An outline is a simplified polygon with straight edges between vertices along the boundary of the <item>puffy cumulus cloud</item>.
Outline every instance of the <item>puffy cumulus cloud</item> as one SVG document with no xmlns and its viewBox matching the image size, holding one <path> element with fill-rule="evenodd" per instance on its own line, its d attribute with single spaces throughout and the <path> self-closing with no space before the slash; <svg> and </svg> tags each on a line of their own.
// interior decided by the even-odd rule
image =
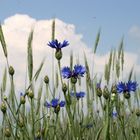
<svg viewBox="0 0 140 140">
<path fill-rule="evenodd" d="M 42 73 L 42 79 L 47 73 L 49 76 L 51 80 L 52 70 L 52 62 L 54 59 L 54 67 L 58 67 L 57 66 L 56 60 L 52 57 L 53 52 L 51 48 L 46 44 L 51 40 L 51 31 L 52 19 L 48 20 L 37 20 L 28 16 L 29 15 L 21 15 L 17 14 L 15 15 L 10 17 L 4 20 L 4 21 L 3 25 L 2 25 L 7 45 L 8 51 L 8 57 L 10 65 L 12 65 L 15 69 L 15 83 L 19 91 L 24 88 L 26 71 L 27 67 L 27 43 L 30 31 L 33 29 L 34 30 L 33 43 L 33 50 L 34 68 L 34 72 L 36 71 L 40 64 L 40 63 L 44 57 L 45 58 L 45 62 Z M 82 40 L 82 35 L 76 33 L 75 25 L 66 23 L 59 19 L 56 19 L 56 37 L 59 41 L 63 41 L 64 39 L 68 40 L 70 44 L 67 48 L 63 48 L 63 53 L 62 66 L 69 66 L 70 59 L 70 55 L 71 51 L 73 51 L 74 59 L 74 64 L 78 61 L 82 64 L 84 65 L 84 53 L 85 53 L 91 69 L 93 68 L 94 73 L 99 73 L 99 74 L 103 73 L 105 63 L 107 63 L 109 55 L 109 53 L 104 55 L 93 55 L 91 48 L 87 47 L 87 46 Z M 136 67 L 136 71 L 140 74 L 140 67 L 137 63 L 138 59 L 136 54 L 129 53 L 125 53 L 125 59 L 126 61 L 125 66 L 125 70 L 127 74 L 135 63 Z M 2 68 L 6 65 L 6 61 L 3 54 L 2 47 L 0 47 L 0 64 L 1 68 Z M 4 69 L 1 69 L 0 73 L 1 77 Z"/>
<path fill-rule="evenodd" d="M 134 25 L 130 28 L 129 33 L 129 35 L 133 37 L 133 38 L 140 39 L 140 26 L 136 25 Z"/>
</svg>

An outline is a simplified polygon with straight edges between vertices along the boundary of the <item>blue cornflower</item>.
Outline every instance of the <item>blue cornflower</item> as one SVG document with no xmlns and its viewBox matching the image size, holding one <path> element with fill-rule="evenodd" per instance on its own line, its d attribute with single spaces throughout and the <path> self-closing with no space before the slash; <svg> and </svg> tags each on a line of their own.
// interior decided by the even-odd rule
<svg viewBox="0 0 140 140">
<path fill-rule="evenodd" d="M 120 93 L 126 93 L 126 92 L 130 93 L 131 91 L 135 92 L 137 88 L 138 85 L 136 81 L 132 82 L 133 81 L 128 81 L 127 83 L 121 82 L 118 83 L 117 88 L 117 92 Z"/>
<path fill-rule="evenodd" d="M 124 92 L 125 89 L 126 91 L 126 86 L 124 82 L 119 82 L 117 86 L 117 92 L 119 93 Z"/>
<path fill-rule="evenodd" d="M 25 95 L 21 92 L 20 91 L 20 96 L 24 96 Z"/>
<path fill-rule="evenodd" d="M 118 113 L 115 111 L 112 112 L 112 117 L 115 118 L 117 117 Z"/>
<path fill-rule="evenodd" d="M 126 83 L 126 85 L 128 92 L 132 91 L 135 92 L 136 90 L 138 85 L 136 81 L 132 82 L 133 81 L 128 81 L 128 83 Z"/>
<path fill-rule="evenodd" d="M 86 68 L 84 66 L 80 65 L 75 65 L 73 70 L 69 70 L 71 69 L 68 67 L 64 67 L 61 72 L 62 72 L 62 74 L 63 78 L 67 78 L 67 79 L 72 77 L 76 78 L 83 77 L 86 71 Z"/>
<path fill-rule="evenodd" d="M 59 102 L 59 99 L 53 98 L 55 99 L 51 99 L 53 100 L 49 103 L 46 101 L 44 105 L 48 108 L 52 107 L 55 108 L 59 106 L 60 107 L 64 107 L 65 105 L 65 101 L 63 101 Z"/>
<path fill-rule="evenodd" d="M 51 99 L 53 100 L 49 103 L 47 101 L 44 103 L 44 107 L 45 106 L 48 108 L 53 107 L 54 109 L 54 111 L 57 115 L 59 113 L 60 109 L 60 107 L 64 107 L 65 105 L 65 101 L 60 101 L 59 103 L 59 99 L 53 98 L 55 99 Z"/>
<path fill-rule="evenodd" d="M 97 83 L 96 86 L 97 89 L 101 89 L 101 83 Z"/>
<path fill-rule="evenodd" d="M 76 95 L 73 91 L 71 94 L 71 96 L 78 98 L 76 99 L 79 100 L 79 99 L 84 97 L 85 96 L 85 92 L 77 92 Z"/>
<path fill-rule="evenodd" d="M 86 69 L 86 68 L 81 65 L 75 65 L 74 68 L 72 75 L 73 73 L 73 77 L 78 77 L 79 76 L 83 77 L 84 73 L 85 75 Z"/>
<path fill-rule="evenodd" d="M 62 72 L 62 74 L 63 78 L 67 78 L 67 79 L 71 77 L 72 75 L 72 73 L 69 67 L 64 67 L 61 72 Z"/>
<path fill-rule="evenodd" d="M 69 45 L 68 41 L 64 40 L 63 43 L 59 42 L 58 42 L 57 38 L 56 40 L 52 40 L 52 41 L 48 43 L 48 46 L 52 47 L 50 48 L 55 48 L 57 50 L 62 50 L 60 49 Z"/>
</svg>

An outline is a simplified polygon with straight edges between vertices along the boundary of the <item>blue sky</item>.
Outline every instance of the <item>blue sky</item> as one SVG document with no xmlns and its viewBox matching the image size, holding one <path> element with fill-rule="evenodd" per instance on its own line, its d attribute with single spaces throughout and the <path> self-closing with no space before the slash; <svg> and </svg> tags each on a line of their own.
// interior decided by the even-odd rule
<svg viewBox="0 0 140 140">
<path fill-rule="evenodd" d="M 99 52 L 105 52 L 109 51 L 113 47 L 117 47 L 123 35 L 125 40 L 125 50 L 129 51 L 134 52 L 140 53 L 139 49 L 140 43 L 139 39 L 132 38 L 127 34 L 132 26 L 136 25 L 140 27 L 140 7 L 139 9 L 140 4 L 140 0 L 108 0 L 106 1 L 96 0 L 44 0 L 1 0 L 0 9 L 0 20 L 2 23 L 4 19 L 17 13 L 26 14 L 36 19 L 49 19 L 55 17 L 60 19 L 67 23 L 75 24 L 77 33 L 83 34 L 83 39 L 89 47 L 93 46 L 96 34 L 99 28 L 101 28 L 101 39 L 99 47 Z"/>
</svg>

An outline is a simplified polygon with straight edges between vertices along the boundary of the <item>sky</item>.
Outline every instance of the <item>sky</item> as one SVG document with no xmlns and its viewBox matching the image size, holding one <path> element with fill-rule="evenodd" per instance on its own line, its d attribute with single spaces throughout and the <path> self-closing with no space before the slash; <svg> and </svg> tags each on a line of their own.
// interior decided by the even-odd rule
<svg viewBox="0 0 140 140">
<path fill-rule="evenodd" d="M 32 28 L 32 24 L 35 24 L 35 31 L 36 43 L 41 49 L 41 46 L 46 44 L 44 35 L 49 38 L 49 33 L 44 31 L 44 29 L 52 30 L 46 25 L 51 26 L 51 19 L 56 18 L 57 29 L 57 34 L 61 41 L 65 36 L 69 39 L 71 46 L 78 47 L 80 46 L 83 49 L 89 54 L 91 54 L 91 49 L 93 48 L 97 32 L 101 28 L 101 37 L 97 51 L 98 55 L 96 56 L 97 60 L 96 63 L 97 69 L 96 71 L 100 71 L 104 65 L 109 52 L 111 48 L 115 48 L 119 46 L 122 37 L 124 37 L 124 43 L 126 58 L 126 69 L 128 73 L 133 63 L 136 65 L 136 70 L 140 76 L 140 73 L 140 35 L 140 7 L 139 9 L 140 1 L 138 0 L 115 0 L 108 0 L 106 1 L 96 0 L 40 0 L 1 0 L 0 5 L 0 20 L 3 26 L 6 37 L 7 44 L 14 47 L 9 51 L 12 55 L 16 56 L 14 60 L 18 61 L 11 61 L 15 66 L 25 59 L 17 60 L 16 57 L 25 55 L 25 51 L 21 50 L 24 48 L 25 40 L 27 41 L 27 38 L 31 28 Z M 41 55 L 42 57 L 44 53 L 44 49 L 40 50 Z M 35 50 L 38 51 L 37 45 L 36 45 Z M 37 51 L 33 53 L 37 56 Z M 22 73 L 20 70 L 21 66 L 18 71 Z M 80 48 L 78 48 L 79 52 L 80 54 Z M 2 64 L 4 60 L 0 62 Z M 91 60 L 90 56 L 88 59 Z M 24 66 L 26 64 L 21 64 Z M 19 46 L 23 48 L 19 48 Z M 41 60 L 41 58 L 37 60 Z"/>
<path fill-rule="evenodd" d="M 116 47 L 123 36 L 124 36 L 126 45 L 126 50 L 135 52 L 139 47 L 140 43 L 139 38 L 135 38 L 130 37 L 129 33 L 130 29 L 134 26 L 140 27 L 140 7 L 139 9 L 140 1 L 138 0 L 115 0 L 109 0 L 105 1 L 97 0 L 59 0 L 59 2 L 56 0 L 28 0 L 30 1 L 24 0 L 1 0 L 0 9 L 0 18 L 1 22 L 6 18 L 13 15 L 17 13 L 26 14 L 36 19 L 50 19 L 56 17 L 62 20 L 67 23 L 73 23 L 76 27 L 76 32 L 84 35 L 83 39 L 87 44 L 87 45 L 91 47 L 93 46 L 96 34 L 100 27 L 102 32 L 100 47 L 100 52 L 108 51 L 112 47 Z"/>
</svg>

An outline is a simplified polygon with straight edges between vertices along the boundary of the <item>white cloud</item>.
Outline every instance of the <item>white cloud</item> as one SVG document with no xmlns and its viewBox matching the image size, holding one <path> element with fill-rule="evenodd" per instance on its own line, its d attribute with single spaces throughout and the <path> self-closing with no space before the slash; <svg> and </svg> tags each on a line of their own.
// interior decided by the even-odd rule
<svg viewBox="0 0 140 140">
<path fill-rule="evenodd" d="M 42 75 L 42 79 L 45 74 L 52 75 L 52 70 L 51 72 L 52 64 L 52 48 L 48 47 L 47 44 L 51 39 L 51 29 L 52 19 L 48 20 L 37 20 L 32 18 L 27 15 L 21 15 L 17 14 L 4 20 L 3 29 L 7 44 L 9 61 L 12 66 L 14 66 L 16 72 L 15 77 L 15 83 L 18 87 L 18 91 L 24 88 L 25 77 L 27 52 L 27 42 L 29 34 L 32 28 L 34 28 L 33 48 L 34 62 L 34 71 L 37 69 L 40 64 L 41 60 L 45 57 L 46 57 L 46 59 L 43 72 Z M 69 59 L 71 50 L 73 51 L 75 60 L 79 58 L 79 61 L 84 65 L 84 53 L 85 51 L 90 67 L 92 67 L 93 61 L 93 54 L 91 49 L 87 47 L 87 46 L 82 40 L 82 35 L 80 34 L 76 34 L 75 30 L 76 30 L 74 25 L 63 22 L 62 20 L 56 19 L 56 38 L 61 41 L 65 39 L 69 41 L 70 42 L 70 46 L 63 49 L 63 53 L 62 66 L 69 65 Z M 126 74 L 130 71 L 131 67 L 135 64 L 136 72 L 140 73 L 140 69 L 139 71 L 140 66 L 138 64 L 137 66 L 138 57 L 136 54 L 130 53 L 126 53 L 125 51 L 125 61 L 126 59 L 125 68 Z M 108 59 L 109 55 L 109 52 L 108 54 L 102 55 L 95 55 L 94 58 L 94 74 L 95 72 L 102 73 L 104 70 L 104 66 Z M 0 64 L 1 68 L 3 67 L 5 66 L 6 62 L 4 58 L 3 52 L 1 48 L 0 51 Z M 1 69 L 0 74 L 2 77 L 2 69 Z"/>
<path fill-rule="evenodd" d="M 140 26 L 136 25 L 134 25 L 130 28 L 129 33 L 129 35 L 133 37 L 133 38 L 140 39 Z"/>
</svg>

